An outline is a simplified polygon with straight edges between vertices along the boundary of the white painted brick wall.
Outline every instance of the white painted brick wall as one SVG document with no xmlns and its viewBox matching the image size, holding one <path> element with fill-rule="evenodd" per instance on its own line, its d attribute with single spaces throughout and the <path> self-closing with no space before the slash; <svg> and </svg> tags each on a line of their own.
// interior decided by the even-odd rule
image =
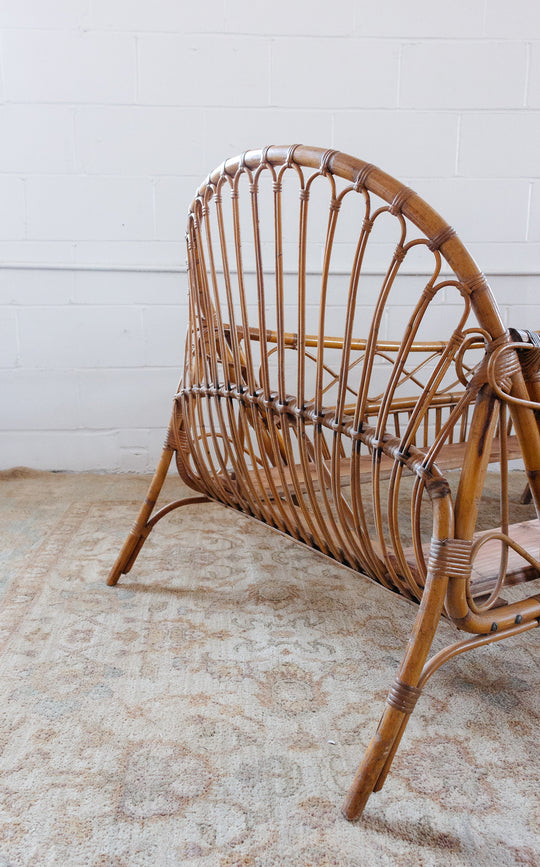
<svg viewBox="0 0 540 867">
<path fill-rule="evenodd" d="M 540 242 L 540 182 L 532 183 L 531 202 L 527 240 L 534 243 Z"/>
<path fill-rule="evenodd" d="M 9 241 L 24 237 L 26 228 L 25 183 L 23 178 L 8 174 L 0 176 L 0 210 L 0 236 Z"/>
<path fill-rule="evenodd" d="M 393 108 L 397 107 L 397 90 L 400 49 L 399 43 L 393 40 L 330 39 L 320 37 L 271 39 L 271 72 L 270 103 L 281 106 L 335 109 L 352 109 L 358 106 Z"/>
<path fill-rule="evenodd" d="M 526 86 L 527 68 L 527 53 L 522 42 L 460 41 L 437 41 L 411 43 L 403 45 L 400 88 L 400 105 L 407 108 L 430 109 L 458 109 L 501 108 L 512 109 L 522 105 Z"/>
<path fill-rule="evenodd" d="M 499 112 L 472 112 L 463 116 L 460 131 L 461 146 L 458 165 L 459 174 L 469 178 L 487 177 L 492 178 L 534 178 L 538 172 L 538 155 L 540 151 L 540 126 L 537 112 L 517 111 L 512 113 L 512 136 L 508 136 L 509 113 Z M 516 143 L 519 143 L 518 158 L 516 158 Z M 537 83 L 540 92 L 540 76 Z"/>
<path fill-rule="evenodd" d="M 539 84 L 540 78 L 540 43 L 537 41 L 530 44 L 530 64 L 528 80 L 527 99 L 527 107 L 531 109 L 540 108 L 540 88 Z"/>
<path fill-rule="evenodd" d="M 145 363 L 139 350 L 143 342 L 143 320 L 142 311 L 133 306 L 108 306 L 105 312 L 102 307 L 72 305 L 64 307 L 35 307 L 22 309 L 19 314 L 19 348 L 21 364 L 25 369 L 52 370 L 60 369 L 139 367 Z"/>
<path fill-rule="evenodd" d="M 2 47 L 5 96 L 8 101 L 27 103 L 110 103 L 119 104 L 135 102 L 137 77 L 136 42 L 132 35 L 75 29 L 49 30 L 33 30 L 5 29 L 2 36 Z"/>
<path fill-rule="evenodd" d="M 35 175 L 26 180 L 27 219 L 27 238 L 42 240 L 63 240 L 69 237 L 91 240 L 144 240 L 153 236 L 153 195 L 151 179 L 142 177 L 132 178 L 78 175 L 71 176 Z"/>
<path fill-rule="evenodd" d="M 485 0 L 454 0 L 451 10 L 443 11 L 439 5 L 431 0 L 415 0 L 406 4 L 400 0 L 386 0 L 378 4 L 361 2 L 354 4 L 356 17 L 356 33 L 363 36 L 401 39 L 450 38 L 467 39 L 484 36 L 484 22 Z"/>
<path fill-rule="evenodd" d="M 153 106 L 93 106 L 77 108 L 74 119 L 75 145 L 78 161 L 78 169 L 85 174 L 105 176 L 157 177 L 178 175 L 180 156 L 191 175 L 202 176 L 208 169 L 203 160 L 204 114 L 201 109 Z"/>
<path fill-rule="evenodd" d="M 74 112 L 70 107 L 64 106 L 32 104 L 2 104 L 0 108 L 0 125 L 2 132 L 0 139 L 0 166 L 2 174 L 19 172 L 24 176 L 30 174 L 72 173 L 75 169 L 74 126 Z"/>
<path fill-rule="evenodd" d="M 148 470 L 156 463 L 179 374 L 187 312 L 183 236 L 186 209 L 199 180 L 228 155 L 269 142 L 302 142 L 338 148 L 376 163 L 417 190 L 454 225 L 490 278 L 507 324 L 540 326 L 540 4 L 534 0 L 456 0 L 450 7 L 427 0 L 334 0 L 330 7 L 322 0 L 290 0 L 270 6 L 262 0 L 152 0 L 1 0 L 0 15 L 0 467 L 23 463 L 42 468 Z M 407 307 L 396 304 L 385 318 L 385 328 L 399 328 Z"/>
</svg>

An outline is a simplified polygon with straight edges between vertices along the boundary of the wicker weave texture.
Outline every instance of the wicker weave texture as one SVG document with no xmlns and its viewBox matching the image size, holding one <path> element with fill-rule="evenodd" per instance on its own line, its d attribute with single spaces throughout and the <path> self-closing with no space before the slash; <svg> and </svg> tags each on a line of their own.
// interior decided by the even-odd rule
<svg viewBox="0 0 540 867">
<path fill-rule="evenodd" d="M 176 395 L 167 445 L 146 502 L 109 579 L 112 584 L 132 565 L 150 529 L 180 501 L 150 517 L 173 452 L 182 479 L 200 495 L 189 502 L 211 499 L 245 512 L 371 578 L 390 590 L 420 603 L 416 626 L 388 699 L 384 716 L 344 807 L 348 818 L 359 816 L 370 793 L 382 786 L 408 718 L 427 678 L 446 660 L 475 646 L 536 627 L 540 617 L 540 598 L 524 591 L 518 600 L 506 601 L 503 588 L 538 577 L 538 519 L 516 530 L 510 522 L 507 483 L 509 460 L 521 459 L 537 511 L 540 505 L 539 354 L 535 332 L 507 333 L 486 280 L 454 231 L 417 194 L 372 165 L 331 150 L 294 145 L 250 151 L 219 166 L 199 188 L 189 210 L 187 230 L 190 314 L 182 382 Z M 487 472 L 495 464 L 500 474 L 500 525 L 479 530 L 478 508 Z M 473 636 L 426 662 L 437 624 L 444 613 Z M 446 474 L 457 469 L 462 472 L 451 486 Z"/>
</svg>

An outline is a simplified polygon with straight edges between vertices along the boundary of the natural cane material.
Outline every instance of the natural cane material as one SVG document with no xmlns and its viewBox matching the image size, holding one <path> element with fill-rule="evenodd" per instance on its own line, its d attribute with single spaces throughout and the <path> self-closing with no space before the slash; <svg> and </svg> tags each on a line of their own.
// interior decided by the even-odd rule
<svg viewBox="0 0 540 867">
<path fill-rule="evenodd" d="M 540 505 L 539 350 L 533 332 L 508 333 L 486 280 L 454 231 L 417 194 L 372 165 L 337 152 L 299 145 L 250 151 L 219 166 L 200 187 L 188 213 L 189 324 L 182 381 L 174 400 L 168 437 L 149 494 L 108 580 L 111 585 L 130 569 L 151 528 L 174 507 L 210 500 L 241 510 L 375 580 L 389 590 L 419 603 L 415 625 L 377 730 L 351 789 L 343 811 L 349 820 L 359 816 L 371 792 L 381 788 L 410 715 L 428 678 L 447 660 L 471 648 L 533 629 L 540 620 L 540 596 L 527 593 L 527 581 L 539 577 L 539 520 L 511 526 L 508 515 L 508 461 L 521 460 L 537 513 Z M 173 454 L 181 477 L 198 494 L 152 513 Z M 479 527 L 479 506 L 487 472 L 496 468 L 500 476 L 500 523 L 494 527 Z M 444 614 L 472 636 L 427 659 L 438 624 Z M 452 487 L 444 473 L 461 467 L 459 482 Z M 519 587 L 518 598 L 506 599 L 501 592 Z M 404 520 L 404 497 L 411 505 Z"/>
</svg>

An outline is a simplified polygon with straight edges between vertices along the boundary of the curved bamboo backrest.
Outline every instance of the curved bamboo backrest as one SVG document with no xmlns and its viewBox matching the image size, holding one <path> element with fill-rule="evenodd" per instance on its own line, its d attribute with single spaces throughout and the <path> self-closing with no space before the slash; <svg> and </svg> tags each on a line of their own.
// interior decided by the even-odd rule
<svg viewBox="0 0 540 867">
<path fill-rule="evenodd" d="M 426 577 L 426 549 L 433 527 L 422 522 L 426 504 L 449 493 L 443 473 L 448 446 L 461 444 L 461 463 L 465 468 L 456 494 L 456 521 L 446 534 L 471 542 L 476 522 L 475 501 L 495 440 L 504 451 L 510 427 L 502 399 L 493 396 L 492 385 L 523 400 L 528 396 L 514 352 L 503 352 L 491 367 L 486 360 L 510 342 L 486 280 L 452 228 L 415 193 L 375 167 L 341 153 L 298 145 L 250 151 L 221 165 L 202 183 L 190 208 L 187 228 L 190 319 L 183 381 L 175 402 L 179 472 L 191 487 L 250 514 L 374 578 L 389 589 L 420 600 Z M 513 403 L 512 419 L 532 481 L 534 500 L 540 505 L 540 438 L 533 408 Z M 461 621 L 471 612 L 460 596 L 452 616 Z M 411 502 L 410 518 L 405 520 L 397 507 L 404 492 Z M 475 622 L 474 630 L 485 631 L 487 621 Z"/>
</svg>

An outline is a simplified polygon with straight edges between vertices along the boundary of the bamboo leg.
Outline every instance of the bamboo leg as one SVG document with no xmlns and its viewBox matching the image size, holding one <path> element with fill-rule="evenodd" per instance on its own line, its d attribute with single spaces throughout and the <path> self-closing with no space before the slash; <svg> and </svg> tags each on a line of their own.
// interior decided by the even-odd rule
<svg viewBox="0 0 540 867">
<path fill-rule="evenodd" d="M 126 540 L 108 577 L 107 584 L 111 586 L 115 586 L 121 574 L 128 573 L 132 567 L 150 531 L 151 527 L 148 522 L 164 482 L 174 451 L 167 441 L 164 447 L 155 473 L 151 483 L 146 497 L 143 503 L 136 521 Z"/>
<path fill-rule="evenodd" d="M 448 578 L 439 572 L 430 572 L 405 656 L 395 681 L 389 693 L 386 706 L 378 727 L 368 747 L 364 758 L 350 789 L 342 811 L 345 817 L 351 821 L 359 818 L 372 792 L 380 790 L 387 774 L 411 713 L 421 692 L 418 686 L 422 670 L 431 646 L 442 611 L 448 582 Z"/>
<path fill-rule="evenodd" d="M 392 757 L 394 744 L 398 737 L 404 729 L 405 715 L 394 708 L 386 706 L 377 730 L 368 747 L 363 761 L 353 782 L 342 810 L 344 817 L 350 821 L 358 819 L 361 815 L 371 794 L 376 790 L 378 781 L 389 758 Z"/>
</svg>

